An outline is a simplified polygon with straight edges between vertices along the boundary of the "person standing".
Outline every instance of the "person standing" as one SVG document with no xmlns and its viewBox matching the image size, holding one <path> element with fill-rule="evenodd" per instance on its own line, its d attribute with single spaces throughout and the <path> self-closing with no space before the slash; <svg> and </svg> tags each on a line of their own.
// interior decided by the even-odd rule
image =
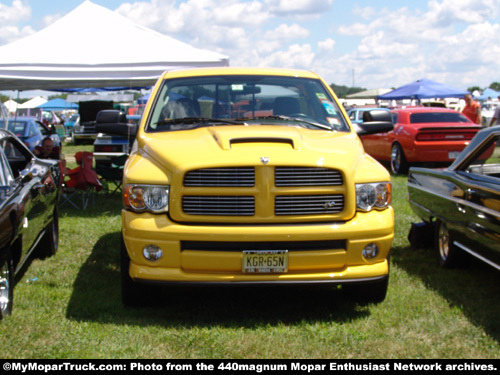
<svg viewBox="0 0 500 375">
<path fill-rule="evenodd" d="M 493 126 L 500 125 L 500 96 L 497 98 L 499 99 L 499 103 L 496 108 L 495 107 L 494 113 L 489 125 L 490 127 Z"/>
<path fill-rule="evenodd" d="M 464 97 L 466 104 L 462 111 L 463 114 L 467 117 L 473 122 L 480 125 L 482 124 L 482 121 L 481 108 L 480 104 L 473 100 L 472 99 L 472 95 L 467 93 Z"/>
</svg>

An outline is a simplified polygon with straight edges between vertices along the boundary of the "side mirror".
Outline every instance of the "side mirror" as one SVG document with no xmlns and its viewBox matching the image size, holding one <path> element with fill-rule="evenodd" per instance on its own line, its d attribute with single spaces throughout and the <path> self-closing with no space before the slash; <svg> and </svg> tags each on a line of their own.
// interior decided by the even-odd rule
<svg viewBox="0 0 500 375">
<path fill-rule="evenodd" d="M 125 113 L 121 111 L 117 110 L 103 110 L 97 113 L 96 119 L 96 123 L 95 127 L 97 132 L 102 133 L 113 135 L 117 135 L 127 137 L 130 139 L 136 137 L 138 125 L 128 123 Z"/>
<path fill-rule="evenodd" d="M 360 136 L 379 133 L 388 132 L 393 130 L 394 126 L 392 121 L 392 117 L 390 112 L 385 110 L 374 109 L 363 113 L 363 123 L 353 124 L 355 126 L 357 134 Z"/>
</svg>

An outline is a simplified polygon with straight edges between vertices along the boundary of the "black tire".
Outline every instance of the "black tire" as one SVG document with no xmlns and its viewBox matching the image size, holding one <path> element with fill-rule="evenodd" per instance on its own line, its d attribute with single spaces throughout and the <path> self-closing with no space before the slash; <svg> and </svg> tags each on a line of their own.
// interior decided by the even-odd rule
<svg viewBox="0 0 500 375">
<path fill-rule="evenodd" d="M 377 304 L 383 302 L 386 298 L 388 287 L 389 275 L 383 279 L 367 283 L 359 284 L 347 284 L 343 286 L 343 290 L 347 297 L 351 300 L 360 304 Z"/>
<path fill-rule="evenodd" d="M 55 255 L 58 249 L 59 241 L 59 235 L 58 212 L 57 207 L 55 207 L 52 220 L 48 226 L 47 226 L 45 234 L 40 243 L 37 250 L 37 254 L 40 259 L 44 259 Z"/>
<path fill-rule="evenodd" d="M 452 268 L 457 266 L 460 262 L 460 258 L 461 254 L 459 249 L 453 244 L 453 238 L 448 229 L 446 223 L 441 221 L 436 221 L 435 249 L 438 263 L 441 267 L 448 268 Z"/>
<path fill-rule="evenodd" d="M 12 250 L 8 249 L 0 255 L 0 320 L 1 320 L 12 313 L 13 303 L 14 277 L 14 271 L 11 251 Z"/>
<path fill-rule="evenodd" d="M 395 174 L 404 174 L 408 172 L 409 166 L 408 162 L 407 162 L 402 148 L 399 143 L 396 143 L 392 146 L 390 160 L 391 171 Z"/>
<path fill-rule="evenodd" d="M 130 259 L 127 252 L 124 241 L 122 235 L 121 239 L 120 262 L 121 284 L 121 290 L 122 302 L 124 306 L 131 307 L 138 307 L 144 300 L 144 294 L 140 293 L 142 292 L 140 285 L 134 282 L 129 273 Z"/>
</svg>

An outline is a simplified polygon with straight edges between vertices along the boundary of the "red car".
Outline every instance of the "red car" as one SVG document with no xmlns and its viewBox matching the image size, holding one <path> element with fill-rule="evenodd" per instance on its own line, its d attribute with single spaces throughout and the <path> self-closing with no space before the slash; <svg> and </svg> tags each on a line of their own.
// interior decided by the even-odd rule
<svg viewBox="0 0 500 375">
<path fill-rule="evenodd" d="M 361 137 L 366 152 L 377 160 L 390 162 L 392 172 L 396 174 L 407 173 L 410 164 L 450 164 L 459 154 L 482 127 L 475 124 L 462 114 L 452 109 L 432 107 L 406 107 L 408 108 L 391 110 L 394 125 L 394 129 L 389 132 L 365 136 Z"/>
</svg>

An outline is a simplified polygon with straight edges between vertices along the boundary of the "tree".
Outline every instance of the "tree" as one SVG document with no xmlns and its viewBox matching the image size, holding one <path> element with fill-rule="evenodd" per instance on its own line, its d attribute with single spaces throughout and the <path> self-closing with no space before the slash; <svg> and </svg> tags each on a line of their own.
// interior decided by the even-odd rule
<svg viewBox="0 0 500 375">
<path fill-rule="evenodd" d="M 500 91 L 500 83 L 498 82 L 494 82 L 490 84 L 489 88 L 496 91 Z"/>
<path fill-rule="evenodd" d="M 468 88 L 467 87 L 467 91 L 471 92 L 471 93 L 475 91 L 483 92 L 482 91 L 484 90 L 478 86 L 473 86 Z"/>
<path fill-rule="evenodd" d="M 339 98 L 344 98 L 348 95 L 367 90 L 365 88 L 355 87 L 349 87 L 341 85 L 337 85 L 333 83 L 329 85 Z"/>
</svg>

